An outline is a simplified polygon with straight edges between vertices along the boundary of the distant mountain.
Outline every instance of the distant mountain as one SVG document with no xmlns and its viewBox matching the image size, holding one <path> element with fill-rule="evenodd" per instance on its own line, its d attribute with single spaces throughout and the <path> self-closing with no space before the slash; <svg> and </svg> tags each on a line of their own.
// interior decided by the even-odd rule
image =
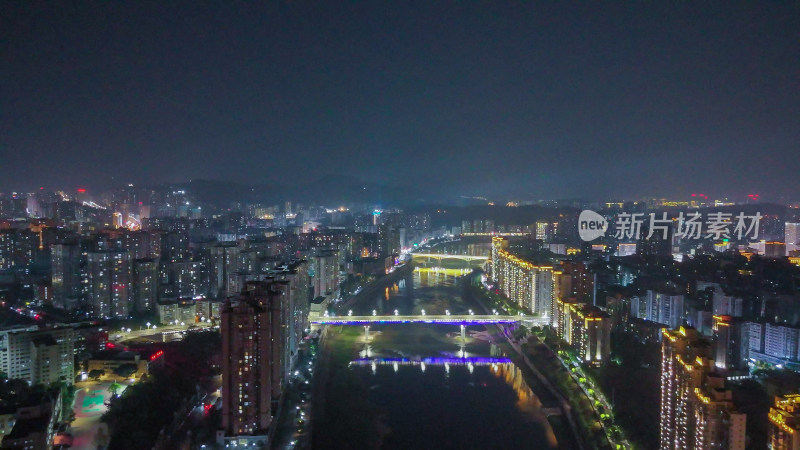
<svg viewBox="0 0 800 450">
<path fill-rule="evenodd" d="M 328 176 L 308 183 L 295 186 L 277 185 L 258 185 L 216 180 L 194 180 L 184 183 L 170 184 L 171 187 L 184 189 L 200 201 L 220 207 L 227 207 L 233 202 L 279 204 L 287 201 L 328 205 L 336 205 L 354 203 L 364 203 L 385 206 L 407 206 L 423 204 L 431 200 L 425 198 L 425 193 L 414 188 L 402 186 L 365 182 L 356 178 L 344 176 Z"/>
</svg>

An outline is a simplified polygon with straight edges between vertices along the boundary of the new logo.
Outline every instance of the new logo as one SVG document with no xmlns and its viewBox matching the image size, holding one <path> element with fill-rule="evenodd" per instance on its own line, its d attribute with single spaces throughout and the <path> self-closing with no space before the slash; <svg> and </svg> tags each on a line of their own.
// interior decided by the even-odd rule
<svg viewBox="0 0 800 450">
<path fill-rule="evenodd" d="M 605 235 L 608 228 L 608 222 L 603 216 L 591 210 L 584 210 L 579 214 L 578 227 L 579 235 L 582 240 L 588 242 Z"/>
</svg>

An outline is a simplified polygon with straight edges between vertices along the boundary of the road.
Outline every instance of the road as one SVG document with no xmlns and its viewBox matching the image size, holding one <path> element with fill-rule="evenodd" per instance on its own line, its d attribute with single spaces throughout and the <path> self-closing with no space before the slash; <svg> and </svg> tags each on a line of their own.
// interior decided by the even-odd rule
<svg viewBox="0 0 800 450">
<path fill-rule="evenodd" d="M 163 337 L 192 330 L 202 331 L 213 326 L 207 323 L 193 323 L 186 325 L 166 325 L 148 329 L 138 330 L 134 330 L 130 332 L 118 332 L 109 335 L 109 340 L 116 344 L 121 343 L 138 338 L 150 338 L 155 341 L 162 341 Z"/>
</svg>

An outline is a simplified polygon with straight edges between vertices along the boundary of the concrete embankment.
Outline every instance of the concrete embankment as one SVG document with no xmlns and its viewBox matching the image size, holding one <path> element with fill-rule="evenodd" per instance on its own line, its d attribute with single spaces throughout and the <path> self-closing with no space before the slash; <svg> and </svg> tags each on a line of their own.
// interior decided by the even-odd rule
<svg viewBox="0 0 800 450">
<path fill-rule="evenodd" d="M 340 312 L 357 305 L 363 301 L 373 298 L 389 285 L 398 281 L 411 274 L 414 268 L 410 261 L 399 267 L 391 273 L 377 279 L 365 286 L 359 293 L 348 298 L 339 308 Z"/>
</svg>

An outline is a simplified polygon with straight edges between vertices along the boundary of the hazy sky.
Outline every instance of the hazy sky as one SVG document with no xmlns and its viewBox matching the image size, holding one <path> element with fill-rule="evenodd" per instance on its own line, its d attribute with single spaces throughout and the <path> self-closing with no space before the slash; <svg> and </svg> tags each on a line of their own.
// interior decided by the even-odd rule
<svg viewBox="0 0 800 450">
<path fill-rule="evenodd" d="M 449 194 L 521 195 L 535 197 L 679 195 L 691 192 L 740 196 L 756 192 L 766 201 L 778 195 L 800 198 L 800 2 L 617 2 L 562 2 L 356 2 L 295 0 L 254 2 L 1 2 L 0 11 L 0 190 L 148 183 L 206 178 L 262 183 L 299 183 L 338 172 L 374 181 L 412 185 Z"/>
</svg>

